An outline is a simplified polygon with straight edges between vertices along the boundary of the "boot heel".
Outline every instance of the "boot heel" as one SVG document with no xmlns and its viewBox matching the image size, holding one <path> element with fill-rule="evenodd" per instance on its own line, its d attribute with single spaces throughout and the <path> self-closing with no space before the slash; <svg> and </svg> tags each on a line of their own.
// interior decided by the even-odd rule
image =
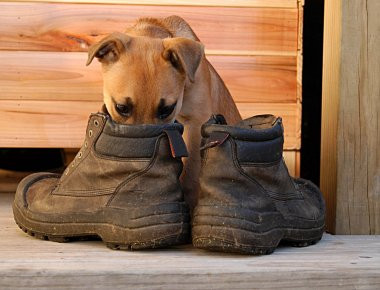
<svg viewBox="0 0 380 290">
<path fill-rule="evenodd" d="M 321 227 L 305 229 L 286 229 L 284 236 L 284 237 L 281 243 L 289 245 L 295 247 L 304 247 L 316 244 L 319 240 L 320 241 L 323 235 L 325 227 L 321 225 Z"/>
<path fill-rule="evenodd" d="M 138 229 L 119 228 L 115 227 L 112 228 L 113 234 L 110 234 L 110 230 L 109 228 L 99 234 L 106 246 L 112 249 L 119 250 L 134 250 L 158 248 L 164 248 L 189 243 L 190 241 L 190 227 L 189 223 L 182 223 L 180 224 L 171 224 L 152 226 L 144 228 Z"/>
<path fill-rule="evenodd" d="M 123 226 L 116 225 L 115 222 L 98 228 L 98 234 L 110 249 L 118 249 L 133 250 L 149 248 L 160 248 L 184 244 L 190 242 L 190 218 L 188 208 L 184 205 L 177 203 L 172 204 L 164 204 L 137 208 L 132 215 L 130 210 L 121 211 L 120 209 L 109 209 L 114 212 L 113 216 L 118 217 L 117 220 L 123 220 Z"/>
<path fill-rule="evenodd" d="M 259 213 L 245 208 L 220 206 L 198 206 L 195 211 L 193 223 L 192 234 L 193 243 L 195 247 L 205 249 L 217 251 L 233 252 L 245 254 L 271 254 L 277 246 L 284 235 L 284 229 L 274 227 L 275 224 L 283 218 L 279 213 L 273 212 Z"/>
<path fill-rule="evenodd" d="M 193 226 L 193 244 L 195 247 L 212 251 L 219 251 L 246 254 L 262 255 L 263 254 L 271 254 L 275 249 L 279 243 L 283 235 L 283 231 L 279 229 L 275 229 L 264 233 L 256 233 L 234 228 L 209 226 Z"/>
<path fill-rule="evenodd" d="M 165 248 L 173 246 L 185 244 L 190 242 L 190 225 L 185 223 L 182 224 L 162 225 L 155 227 L 151 227 L 144 229 L 133 230 L 129 229 L 115 229 L 115 235 L 101 234 L 100 235 L 103 241 L 106 245 L 108 247 L 115 250 L 135 250 L 159 248 Z M 131 236 L 137 237 L 131 240 Z M 125 239 L 126 235 L 130 238 Z"/>
</svg>

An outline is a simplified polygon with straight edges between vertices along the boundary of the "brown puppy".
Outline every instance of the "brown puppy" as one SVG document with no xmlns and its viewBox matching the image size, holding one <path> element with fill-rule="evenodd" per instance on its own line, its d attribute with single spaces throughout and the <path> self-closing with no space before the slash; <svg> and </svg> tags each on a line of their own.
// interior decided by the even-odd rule
<svg viewBox="0 0 380 290">
<path fill-rule="evenodd" d="M 128 124 L 157 123 L 172 122 L 176 119 L 185 126 L 184 137 L 190 155 L 184 162 L 184 169 L 181 179 L 186 199 L 192 209 L 196 205 L 199 186 L 200 158 L 200 127 L 213 114 L 223 114 L 230 125 L 242 120 L 238 111 L 228 90 L 218 74 L 204 56 L 204 47 L 190 27 L 183 19 L 177 16 L 172 16 L 163 19 L 149 18 L 143 18 L 138 20 L 135 25 L 127 29 L 126 33 L 114 33 L 90 47 L 87 64 L 88 66 L 95 56 L 101 62 L 104 82 L 103 94 L 106 107 L 111 116 L 116 122 Z"/>
</svg>

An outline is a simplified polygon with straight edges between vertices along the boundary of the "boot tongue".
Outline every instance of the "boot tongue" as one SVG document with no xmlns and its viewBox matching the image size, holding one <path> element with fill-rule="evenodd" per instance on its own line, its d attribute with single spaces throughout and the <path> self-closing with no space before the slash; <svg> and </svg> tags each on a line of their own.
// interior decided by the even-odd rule
<svg viewBox="0 0 380 290">
<path fill-rule="evenodd" d="M 104 103 L 99 111 L 99 113 L 103 113 L 104 114 L 110 116 L 105 104 Z"/>
<path fill-rule="evenodd" d="M 225 119 L 223 115 L 219 114 L 212 114 L 210 118 L 204 125 L 209 125 L 216 124 L 223 125 L 227 125 L 226 119 Z"/>
<path fill-rule="evenodd" d="M 251 117 L 252 118 L 245 119 L 237 123 L 235 126 L 240 128 L 253 129 L 268 129 L 272 128 L 279 118 L 274 116 L 275 115 L 268 114 L 264 114 L 266 115 L 259 115 Z"/>
</svg>

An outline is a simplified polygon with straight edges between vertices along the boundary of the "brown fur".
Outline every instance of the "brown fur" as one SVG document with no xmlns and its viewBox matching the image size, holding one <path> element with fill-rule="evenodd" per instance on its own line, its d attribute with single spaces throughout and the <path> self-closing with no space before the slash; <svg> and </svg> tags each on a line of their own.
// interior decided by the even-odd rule
<svg viewBox="0 0 380 290">
<path fill-rule="evenodd" d="M 181 179 L 186 198 L 191 208 L 195 207 L 199 185 L 200 159 L 199 149 L 200 145 L 200 126 L 213 114 L 223 114 L 229 123 L 233 124 L 242 119 L 227 88 L 215 70 L 204 55 L 203 48 L 198 38 L 187 23 L 181 18 L 176 15 L 162 19 L 150 18 L 141 18 L 124 33 L 118 33 L 112 34 L 90 48 L 88 65 L 95 56 L 102 62 L 104 85 L 104 101 L 108 111 L 115 121 L 130 124 L 171 122 L 176 119 L 185 126 L 184 138 L 189 152 Z M 162 98 L 169 105 L 177 102 L 175 110 L 166 120 L 157 119 L 157 109 Z M 133 108 L 131 115 L 127 118 L 120 115 L 115 109 L 115 103 L 121 104 L 125 103 L 128 97 L 132 100 Z M 170 60 L 174 57 L 174 64 L 180 63 L 176 69 Z"/>
</svg>

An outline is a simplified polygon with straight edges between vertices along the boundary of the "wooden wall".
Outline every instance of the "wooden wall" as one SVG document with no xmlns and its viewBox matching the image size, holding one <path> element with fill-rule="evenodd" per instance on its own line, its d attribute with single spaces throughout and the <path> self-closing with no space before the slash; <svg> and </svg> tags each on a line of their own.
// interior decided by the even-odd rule
<svg viewBox="0 0 380 290">
<path fill-rule="evenodd" d="M 87 47 L 112 31 L 122 31 L 136 19 L 143 16 L 165 17 L 176 13 L 186 19 L 205 45 L 208 58 L 225 81 L 233 96 L 243 117 L 264 113 L 272 113 L 284 117 L 286 156 L 291 173 L 298 174 L 299 162 L 301 111 L 302 24 L 302 0 L 252 0 L 226 1 L 206 0 L 188 1 L 184 0 L 136 1 L 121 0 L 113 1 L 63 1 L 24 1 L 0 2 L 0 101 L 0 147 L 50 147 L 75 148 L 81 145 L 88 115 L 99 109 L 102 99 L 102 83 L 99 63 L 85 67 Z"/>
<path fill-rule="evenodd" d="M 380 0 L 331 0 L 325 2 L 325 44 L 323 94 L 323 109 L 321 176 L 321 188 L 326 192 L 330 216 L 330 229 L 338 234 L 380 234 L 380 56 L 379 52 L 380 42 Z"/>
</svg>

